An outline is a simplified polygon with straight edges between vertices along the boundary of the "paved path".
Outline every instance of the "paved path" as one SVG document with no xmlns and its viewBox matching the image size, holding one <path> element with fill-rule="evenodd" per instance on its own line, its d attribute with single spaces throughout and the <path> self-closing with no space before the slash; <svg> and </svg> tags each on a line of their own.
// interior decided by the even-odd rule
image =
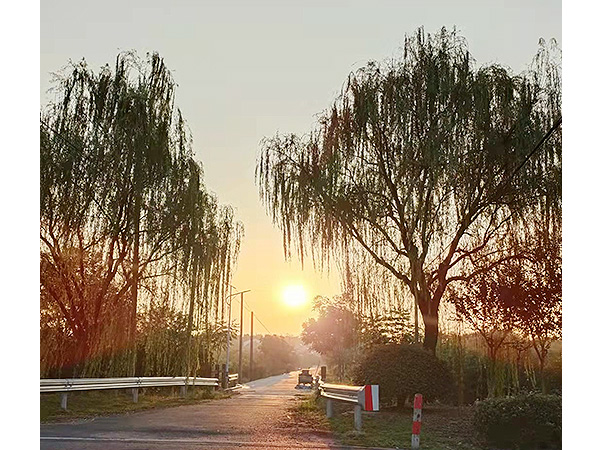
<svg viewBox="0 0 600 450">
<path fill-rule="evenodd" d="M 329 435 L 320 435 L 286 426 L 287 417 L 286 409 L 296 396 L 306 394 L 294 389 L 297 379 L 297 372 L 251 382 L 231 398 L 211 401 L 193 405 L 143 411 L 127 414 L 101 417 L 60 424 L 44 424 L 40 426 L 41 449 L 70 449 L 108 450 L 119 449 L 136 450 L 147 449 L 151 450 L 160 449 L 168 450 L 217 449 L 227 450 L 237 448 L 249 450 L 256 449 L 314 448 L 339 449 Z"/>
</svg>

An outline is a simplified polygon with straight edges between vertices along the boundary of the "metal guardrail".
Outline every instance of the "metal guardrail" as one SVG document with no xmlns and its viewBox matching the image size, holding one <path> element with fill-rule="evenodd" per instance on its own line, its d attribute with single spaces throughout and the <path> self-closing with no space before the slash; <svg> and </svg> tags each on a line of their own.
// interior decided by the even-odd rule
<svg viewBox="0 0 600 450">
<path fill-rule="evenodd" d="M 223 385 L 222 386 L 225 390 L 230 391 L 232 391 L 238 389 L 242 387 L 239 383 L 239 375 L 236 373 L 228 375 L 226 381 L 224 378 L 222 381 Z"/>
<path fill-rule="evenodd" d="M 319 383 L 319 391 L 321 396 L 325 398 L 355 404 L 360 404 L 359 401 L 360 392 L 365 387 L 361 386 L 340 385 L 325 383 Z"/>
<path fill-rule="evenodd" d="M 362 410 L 371 411 L 379 411 L 379 385 L 373 385 L 357 386 L 333 384 L 319 382 L 318 387 L 319 396 L 327 399 L 326 406 L 326 414 L 328 418 L 333 417 L 333 401 L 337 401 L 354 404 L 354 421 L 355 429 L 360 431 L 362 424 Z"/>
<path fill-rule="evenodd" d="M 135 388 L 173 386 L 199 386 L 218 387 L 218 378 L 168 377 L 130 377 L 126 378 L 83 378 L 61 379 L 40 379 L 40 392 L 66 392 L 78 390 L 95 390 L 112 389 Z"/>
<path fill-rule="evenodd" d="M 136 404 L 138 400 L 138 388 L 154 387 L 177 386 L 181 387 L 180 396 L 185 396 L 187 392 L 187 387 L 193 386 L 210 387 L 219 388 L 219 378 L 166 377 L 124 377 L 122 378 L 82 378 L 60 379 L 40 379 L 40 393 L 62 392 L 61 405 L 62 409 L 67 409 L 67 393 L 73 391 L 101 390 L 112 389 L 132 389 L 133 400 Z"/>
</svg>

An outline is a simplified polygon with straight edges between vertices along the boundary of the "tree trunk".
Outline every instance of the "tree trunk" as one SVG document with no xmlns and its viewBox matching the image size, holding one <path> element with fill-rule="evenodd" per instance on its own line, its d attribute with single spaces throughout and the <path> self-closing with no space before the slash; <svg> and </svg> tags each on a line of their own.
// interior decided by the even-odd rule
<svg viewBox="0 0 600 450">
<path fill-rule="evenodd" d="M 458 406 L 461 407 L 464 405 L 465 382 L 464 377 L 464 351 L 461 334 L 458 334 L 457 345 L 457 354 L 456 356 L 458 360 L 458 400 Z"/>
<path fill-rule="evenodd" d="M 438 337 L 439 332 L 438 327 L 439 318 L 438 309 L 442 291 L 433 294 L 439 296 L 434 298 L 428 290 L 425 274 L 423 270 L 423 261 L 416 257 L 414 245 L 409 251 L 411 263 L 411 269 L 412 277 L 410 289 L 417 303 L 423 319 L 424 331 L 423 348 L 435 356 Z"/>
<path fill-rule="evenodd" d="M 131 349 L 131 363 L 129 373 L 130 376 L 135 376 L 136 366 L 136 341 L 137 309 L 140 257 L 139 258 L 140 241 L 140 227 L 141 205 L 141 199 L 136 195 L 134 202 L 134 237 L 133 250 L 132 273 L 132 282 L 131 289 L 132 297 L 131 302 L 129 338 L 129 345 Z"/>
<path fill-rule="evenodd" d="M 191 375 L 192 342 L 192 335 L 194 312 L 196 300 L 196 287 L 198 275 L 197 270 L 197 264 L 194 262 L 191 269 L 192 273 L 191 277 L 190 300 L 188 312 L 188 317 L 186 333 L 187 337 L 186 341 L 187 343 L 186 368 L 185 372 L 187 377 Z"/>
<path fill-rule="evenodd" d="M 542 394 L 547 394 L 547 386 L 545 374 L 545 369 L 547 357 L 549 351 L 550 343 L 541 339 L 539 343 L 534 339 L 532 339 L 533 346 L 539 360 L 540 370 L 540 379 Z"/>
<path fill-rule="evenodd" d="M 493 398 L 497 396 L 497 380 L 498 376 L 497 371 L 497 362 L 495 356 L 488 358 L 487 383 L 487 398 Z"/>
<path fill-rule="evenodd" d="M 439 317 L 437 308 L 428 308 L 429 312 L 422 307 L 422 303 L 419 303 L 423 320 L 425 332 L 424 333 L 424 338 L 423 345 L 424 349 L 435 355 L 438 338 L 439 333 L 438 328 Z"/>
<path fill-rule="evenodd" d="M 547 356 L 547 352 L 542 346 L 542 351 L 538 354 L 539 358 L 540 368 L 540 381 L 542 394 L 547 394 L 548 392 L 545 370 Z"/>
</svg>

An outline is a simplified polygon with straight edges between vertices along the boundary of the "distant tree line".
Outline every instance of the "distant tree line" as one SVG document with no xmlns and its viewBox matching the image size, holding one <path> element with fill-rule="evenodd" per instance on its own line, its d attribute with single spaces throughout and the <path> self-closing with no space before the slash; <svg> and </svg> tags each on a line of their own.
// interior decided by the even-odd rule
<svg viewBox="0 0 600 450">
<path fill-rule="evenodd" d="M 84 61 L 69 66 L 55 78 L 53 101 L 42 110 L 40 122 L 40 300 L 41 376 L 192 375 L 207 371 L 225 344 L 225 299 L 239 252 L 244 227 L 235 220 L 232 207 L 219 205 L 216 197 L 204 187 L 202 168 L 193 158 L 191 137 L 181 113 L 175 106 L 175 83 L 162 58 L 156 52 L 142 59 L 132 53 L 120 53 L 112 70 L 108 65 L 95 74 Z"/>
<path fill-rule="evenodd" d="M 253 335 L 253 346 L 252 371 L 250 361 L 250 335 L 244 335 L 243 339 L 242 362 L 242 378 L 244 382 L 281 374 L 302 368 L 310 368 L 318 366 L 320 362 L 324 362 L 324 358 L 303 343 L 299 336 L 264 334 Z M 230 373 L 239 373 L 239 354 L 238 346 L 234 345 L 231 349 L 230 360 Z"/>
</svg>

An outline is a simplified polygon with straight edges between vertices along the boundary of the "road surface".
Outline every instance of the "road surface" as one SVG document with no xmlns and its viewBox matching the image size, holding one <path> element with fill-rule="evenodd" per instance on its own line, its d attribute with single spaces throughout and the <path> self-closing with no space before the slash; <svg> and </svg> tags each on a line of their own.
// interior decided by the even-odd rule
<svg viewBox="0 0 600 450">
<path fill-rule="evenodd" d="M 64 423 L 42 424 L 40 428 L 40 448 L 45 450 L 64 449 L 112 450 L 116 449 L 139 450 L 143 449 L 154 450 L 231 449 L 236 448 L 248 450 L 259 449 L 332 449 L 349 448 L 335 445 L 330 436 L 296 429 L 285 423 L 290 421 L 286 411 L 295 396 L 302 395 L 302 391 L 294 389 L 298 374 L 294 372 L 249 383 L 229 399 L 214 400 L 198 404 L 86 419 Z"/>
</svg>

